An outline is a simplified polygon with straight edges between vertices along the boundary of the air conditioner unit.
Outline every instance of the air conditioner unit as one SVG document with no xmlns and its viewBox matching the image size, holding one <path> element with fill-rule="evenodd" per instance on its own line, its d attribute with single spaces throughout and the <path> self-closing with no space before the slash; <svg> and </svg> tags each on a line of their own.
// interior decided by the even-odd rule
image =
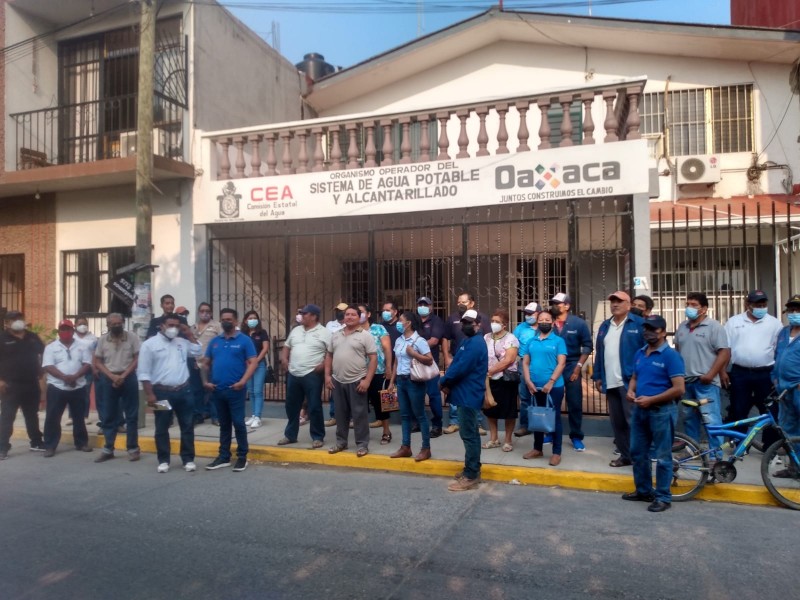
<svg viewBox="0 0 800 600">
<path fill-rule="evenodd" d="M 695 184 L 710 184 L 719 182 L 721 178 L 720 163 L 718 156 L 708 155 L 701 156 L 692 156 L 679 159 L 678 164 L 677 181 L 678 185 Z"/>
<path fill-rule="evenodd" d="M 129 132 L 124 132 L 120 134 L 120 157 L 126 157 L 135 155 L 137 143 L 137 131 L 131 131 Z M 164 129 L 158 128 L 154 128 L 152 133 L 153 153 L 156 155 L 165 156 L 167 153 L 167 142 L 168 138 L 167 133 Z"/>
</svg>

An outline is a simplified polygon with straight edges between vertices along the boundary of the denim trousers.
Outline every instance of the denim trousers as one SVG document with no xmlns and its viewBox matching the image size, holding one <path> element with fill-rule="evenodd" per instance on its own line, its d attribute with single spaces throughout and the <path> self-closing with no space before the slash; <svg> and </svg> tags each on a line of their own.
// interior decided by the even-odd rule
<svg viewBox="0 0 800 600">
<path fill-rule="evenodd" d="M 552 434 L 552 455 L 560 455 L 562 451 L 562 447 L 563 427 L 560 408 L 564 397 L 564 387 L 551 388 L 550 394 L 553 404 L 556 410 L 555 421 L 555 429 Z M 547 406 L 547 394 L 539 390 L 531 397 L 536 406 Z M 533 432 L 534 441 L 533 448 L 540 451 L 543 449 L 544 436 L 544 432 Z"/>
<path fill-rule="evenodd" d="M 442 396 L 439 387 L 440 376 L 438 374 L 436 377 L 426 382 L 426 391 L 429 401 L 429 406 L 432 414 L 431 423 L 431 428 L 442 428 L 443 422 Z"/>
<path fill-rule="evenodd" d="M 219 421 L 220 440 L 218 456 L 226 461 L 230 460 L 231 452 L 232 430 L 234 431 L 237 443 L 237 458 L 246 458 L 249 448 L 247 436 L 247 428 L 245 424 L 245 411 L 246 393 L 245 389 L 237 390 L 228 388 L 221 390 L 215 390 L 212 395 L 212 401 L 215 405 Z"/>
<path fill-rule="evenodd" d="M 416 382 L 404 376 L 397 376 L 397 391 L 402 423 L 402 445 L 410 447 L 411 443 L 412 415 L 420 426 L 422 438 L 422 449 L 430 448 L 430 426 L 425 409 L 424 403 L 426 388 L 426 382 Z"/>
<path fill-rule="evenodd" d="M 672 454 L 672 446 L 674 435 L 674 424 L 677 418 L 677 408 L 673 402 L 646 409 L 634 405 L 631 416 L 630 451 L 633 464 L 633 473 L 636 490 L 639 494 L 645 495 L 654 494 L 657 501 L 670 503 L 672 498 L 670 489 L 673 475 Z M 656 485 L 654 491 L 652 475 L 651 456 L 656 459 Z"/>
<path fill-rule="evenodd" d="M 287 418 L 287 422 L 284 432 L 284 436 L 291 441 L 297 441 L 299 430 L 299 417 L 304 399 L 307 403 L 311 440 L 325 441 L 325 430 L 321 395 L 323 384 L 323 373 L 311 372 L 302 376 L 296 376 L 289 373 L 287 377 L 285 409 Z"/>
<path fill-rule="evenodd" d="M 769 410 L 777 422 L 778 416 L 778 403 L 774 403 L 769 409 L 764 405 L 764 399 L 770 395 L 773 387 L 770 370 L 755 370 L 738 367 L 734 365 L 730 373 L 730 385 L 729 389 L 730 405 L 726 422 L 732 422 L 748 418 L 752 408 L 757 407 L 760 414 L 764 414 Z M 767 448 L 780 438 L 777 432 L 771 427 L 767 427 L 762 432 L 762 441 Z M 742 433 L 746 433 L 749 426 L 743 425 L 736 429 Z"/>
<path fill-rule="evenodd" d="M 697 400 L 706 398 L 708 402 L 700 407 L 700 412 L 708 421 L 709 425 L 722 425 L 720 406 L 720 388 L 713 384 L 703 384 L 697 381 L 692 383 L 687 383 L 684 398 Z M 682 407 L 685 433 L 699 443 L 701 434 L 701 425 L 704 425 L 701 417 L 693 407 Z M 716 436 L 708 436 L 710 448 L 720 447 L 724 440 Z M 714 452 L 714 457 L 719 460 L 723 457 L 722 452 Z"/>
<path fill-rule="evenodd" d="M 779 424 L 788 437 L 800 437 L 800 391 L 796 388 L 780 403 L 779 414 Z"/>
<path fill-rule="evenodd" d="M 449 425 L 459 425 L 459 412 L 462 407 L 455 405 L 451 404 L 449 410 Z M 479 409 L 477 417 L 477 422 L 479 426 L 486 425 L 486 418 L 481 409 L 480 411 Z"/>
<path fill-rule="evenodd" d="M 172 411 L 168 410 L 154 410 L 155 424 L 155 439 L 158 463 L 170 463 L 170 438 L 169 429 L 171 418 L 171 413 L 174 412 L 180 429 L 180 454 L 183 464 L 194 461 L 195 456 L 193 415 L 194 403 L 190 387 L 187 383 L 182 389 L 175 391 L 154 390 L 157 400 L 168 400 L 172 407 Z"/>
<path fill-rule="evenodd" d="M 101 424 L 105 440 L 105 451 L 113 453 L 119 423 L 123 415 L 126 428 L 126 448 L 130 451 L 138 448 L 138 420 L 139 400 L 138 381 L 135 373 L 130 373 L 120 387 L 114 387 L 109 379 L 103 373 L 99 376 L 96 387 L 97 398 L 103 407 Z"/>
<path fill-rule="evenodd" d="M 564 391 L 568 415 L 568 420 L 570 431 L 569 435 L 570 439 L 576 439 L 581 440 L 585 437 L 582 428 L 583 404 L 582 379 L 581 375 L 574 381 L 569 381 L 569 377 L 575 369 L 577 362 L 566 363 L 564 371 Z"/>
<path fill-rule="evenodd" d="M 7 451 L 11 448 L 10 439 L 13 432 L 14 423 L 18 408 L 23 413 L 28 437 L 32 446 L 38 446 L 43 442 L 42 433 L 39 427 L 38 415 L 40 395 L 40 389 L 38 379 L 27 382 L 7 382 L 8 389 L 0 401 L 0 451 Z"/>
<path fill-rule="evenodd" d="M 266 376 L 266 363 L 262 361 L 257 367 L 251 378 L 247 382 L 247 392 L 251 405 L 251 415 L 256 417 L 261 418 L 263 412 L 264 396 L 264 388 Z"/>
<path fill-rule="evenodd" d="M 86 390 L 82 387 L 71 390 L 62 390 L 52 385 L 48 385 L 46 395 L 46 414 L 44 428 L 44 444 L 47 449 L 56 449 L 59 443 L 62 431 L 61 426 L 61 420 L 66 407 L 71 406 L 74 415 L 81 415 L 84 406 Z M 89 444 L 88 435 L 84 418 L 73 418 L 73 438 L 75 447 L 80 448 Z"/>
<path fill-rule="evenodd" d="M 620 453 L 620 460 L 631 462 L 630 447 L 630 426 L 632 407 L 632 403 L 627 400 L 627 387 L 621 386 L 606 389 L 606 397 L 610 420 L 614 436 L 614 441 L 616 446 Z"/>
<path fill-rule="evenodd" d="M 91 401 L 91 391 L 94 380 L 93 372 L 91 371 L 85 375 L 86 385 L 82 389 L 84 393 L 84 401 L 77 414 L 72 407 L 68 405 L 68 414 L 70 418 L 74 420 L 76 414 L 82 415 L 77 418 L 82 418 L 87 419 L 89 416 Z M 95 394 L 97 397 L 97 390 L 95 390 Z"/>
<path fill-rule="evenodd" d="M 475 479 L 480 476 L 481 466 L 481 449 L 480 436 L 478 430 L 478 419 L 479 409 L 464 406 L 460 406 L 459 411 L 461 418 L 459 433 L 465 449 L 465 454 L 463 476 L 469 479 Z"/>
<path fill-rule="evenodd" d="M 519 383 L 518 392 L 520 410 L 519 415 L 519 424 L 521 429 L 528 429 L 528 407 L 530 406 L 531 398 L 530 392 L 523 378 Z"/>
<path fill-rule="evenodd" d="M 197 365 L 195 358 L 186 359 L 189 372 L 189 381 L 193 402 L 193 413 L 195 418 L 199 420 L 204 418 L 208 411 L 207 405 L 208 395 L 203 385 L 200 369 Z"/>
</svg>

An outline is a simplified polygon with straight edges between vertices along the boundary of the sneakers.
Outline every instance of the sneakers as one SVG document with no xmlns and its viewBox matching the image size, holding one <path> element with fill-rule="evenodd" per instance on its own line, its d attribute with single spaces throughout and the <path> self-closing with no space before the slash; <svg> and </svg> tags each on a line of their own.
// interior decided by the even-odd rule
<svg viewBox="0 0 800 600">
<path fill-rule="evenodd" d="M 0 460 L 6 460 L 8 457 L 8 451 L 4 450 L 0 450 Z"/>
<path fill-rule="evenodd" d="M 258 417 L 253 417 L 251 421 L 249 426 L 252 428 L 258 428 L 262 426 L 262 422 L 260 418 Z"/>
<path fill-rule="evenodd" d="M 65 421 L 65 426 L 69 426 L 73 425 L 73 419 L 70 418 Z"/>
<path fill-rule="evenodd" d="M 452 434 L 458 432 L 460 428 L 459 425 L 453 424 L 452 424 L 442 430 L 444 434 Z"/>
<path fill-rule="evenodd" d="M 157 470 L 158 473 L 167 473 L 169 470 L 169 464 L 167 463 L 162 463 L 158 465 Z"/>
<path fill-rule="evenodd" d="M 29 450 L 31 451 L 40 452 L 44 452 L 46 449 L 43 443 L 41 442 L 37 444 L 35 444 L 31 443 L 30 446 Z"/>
<path fill-rule="evenodd" d="M 216 459 L 204 467 L 207 470 L 214 470 L 230 466 L 230 460 L 225 460 L 218 456 Z"/>
<path fill-rule="evenodd" d="M 585 446 L 582 440 L 576 438 L 572 440 L 573 447 L 576 452 L 584 452 L 585 450 Z"/>
<path fill-rule="evenodd" d="M 184 469 L 187 473 L 190 472 L 195 472 L 196 470 L 196 465 L 194 462 L 190 461 L 184 465 Z"/>
<path fill-rule="evenodd" d="M 336 425 L 336 420 L 335 418 L 331 418 L 331 419 L 325 421 L 324 423 L 325 427 L 331 427 Z"/>
<path fill-rule="evenodd" d="M 94 461 L 96 463 L 101 463 L 106 462 L 115 458 L 114 454 L 109 452 L 108 452 L 103 451 Z"/>
<path fill-rule="evenodd" d="M 548 444 L 552 444 L 553 435 L 550 433 L 546 433 L 544 436 L 543 440 L 543 444 L 547 445 Z"/>
<path fill-rule="evenodd" d="M 251 416 L 251 417 L 245 420 L 245 425 L 249 428 L 256 417 L 255 416 Z"/>
<path fill-rule="evenodd" d="M 480 482 L 479 478 L 471 479 L 462 476 L 449 484 L 447 490 L 454 492 L 467 491 L 474 488 L 478 486 Z"/>
<path fill-rule="evenodd" d="M 55 449 L 46 449 L 43 454 L 43 455 L 45 458 L 49 458 L 54 457 L 55 453 Z"/>
<path fill-rule="evenodd" d="M 238 457 L 234 465 L 232 470 L 235 472 L 240 472 L 244 471 L 247 467 L 248 463 L 247 459 L 243 457 Z"/>
</svg>

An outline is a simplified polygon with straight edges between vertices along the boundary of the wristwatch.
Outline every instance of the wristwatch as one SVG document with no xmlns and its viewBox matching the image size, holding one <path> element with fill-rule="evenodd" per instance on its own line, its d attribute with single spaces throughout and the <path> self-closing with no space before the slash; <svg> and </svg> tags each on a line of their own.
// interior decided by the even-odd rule
<svg viewBox="0 0 800 600">
<path fill-rule="evenodd" d="M 577 362 L 576 365 L 580 368 L 582 368 L 584 366 L 582 362 Z"/>
</svg>

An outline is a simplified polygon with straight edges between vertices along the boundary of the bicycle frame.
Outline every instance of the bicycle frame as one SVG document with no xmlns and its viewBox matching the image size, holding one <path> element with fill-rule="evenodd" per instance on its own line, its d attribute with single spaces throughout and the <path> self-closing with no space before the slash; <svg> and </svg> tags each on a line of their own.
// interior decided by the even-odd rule
<svg viewBox="0 0 800 600">
<path fill-rule="evenodd" d="M 720 425 L 705 425 L 708 436 L 715 436 L 733 438 L 740 442 L 731 456 L 741 460 L 751 445 L 756 435 L 766 427 L 770 425 L 780 429 L 773 417 L 768 410 L 765 414 Z M 742 433 L 734 428 L 739 426 L 753 424 L 746 433 Z M 723 449 L 719 446 L 714 448 L 710 448 L 706 452 L 715 452 Z M 781 436 L 785 436 L 781 429 Z"/>
</svg>

